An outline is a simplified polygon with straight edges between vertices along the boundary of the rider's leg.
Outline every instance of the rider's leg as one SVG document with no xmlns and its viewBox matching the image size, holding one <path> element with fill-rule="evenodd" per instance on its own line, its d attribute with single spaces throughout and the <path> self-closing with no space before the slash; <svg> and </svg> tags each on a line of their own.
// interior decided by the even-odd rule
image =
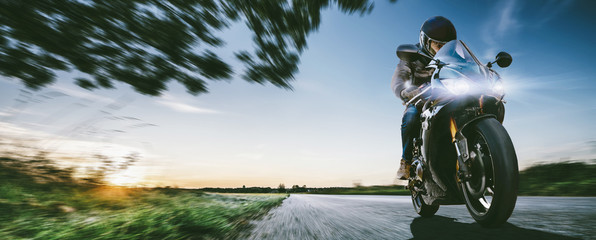
<svg viewBox="0 0 596 240">
<path fill-rule="evenodd" d="M 402 157 L 399 170 L 397 174 L 399 179 L 406 180 L 409 176 L 409 168 L 412 160 L 413 138 L 417 136 L 420 128 L 420 120 L 419 113 L 415 105 L 408 105 L 403 115 L 401 128 L 402 144 L 403 149 L 402 153 Z"/>
</svg>

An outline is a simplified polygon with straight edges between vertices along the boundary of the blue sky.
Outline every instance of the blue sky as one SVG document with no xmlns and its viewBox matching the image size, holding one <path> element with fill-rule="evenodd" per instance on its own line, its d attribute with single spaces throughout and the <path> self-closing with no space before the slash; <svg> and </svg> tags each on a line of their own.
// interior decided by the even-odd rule
<svg viewBox="0 0 596 240">
<path fill-rule="evenodd" d="M 392 184 L 401 154 L 400 123 L 404 107 L 389 89 L 390 80 L 398 61 L 394 49 L 400 44 L 417 42 L 420 25 L 429 17 L 439 15 L 449 18 L 457 28 L 459 38 L 468 44 L 482 61 L 488 62 L 500 51 L 508 51 L 513 57 L 513 64 L 506 69 L 495 68 L 505 78 L 507 107 L 504 125 L 515 143 L 521 169 L 538 162 L 558 161 L 562 159 L 592 159 L 596 157 L 595 139 L 596 100 L 592 97 L 596 87 L 592 64 L 596 49 L 591 43 L 596 37 L 593 28 L 596 20 L 589 11 L 595 7 L 591 1 L 525 1 L 517 0 L 495 1 L 424 1 L 402 0 L 395 4 L 378 0 L 372 13 L 363 17 L 345 15 L 334 9 L 324 11 L 320 30 L 308 37 L 309 47 L 302 56 L 293 91 L 248 83 L 238 77 L 231 81 L 213 82 L 209 84 L 210 93 L 196 97 L 186 93 L 182 86 L 175 84 L 161 97 L 149 97 L 138 94 L 125 85 L 117 85 L 117 89 L 89 91 L 78 88 L 72 82 L 77 73 L 60 73 L 57 83 L 30 95 L 18 80 L 2 78 L 0 82 L 0 122 L 3 135 L 37 138 L 40 147 L 62 153 L 61 157 L 83 166 L 92 165 L 97 161 L 84 159 L 99 152 L 118 159 L 132 151 L 141 153 L 142 158 L 136 165 L 114 177 L 118 183 L 190 187 L 221 187 L 294 185 L 321 186 L 338 186 Z M 232 59 L 234 50 L 250 48 L 252 44 L 246 29 L 240 24 L 221 34 L 228 42 L 227 48 L 219 52 L 220 56 L 232 62 L 238 73 L 243 67 Z"/>
</svg>

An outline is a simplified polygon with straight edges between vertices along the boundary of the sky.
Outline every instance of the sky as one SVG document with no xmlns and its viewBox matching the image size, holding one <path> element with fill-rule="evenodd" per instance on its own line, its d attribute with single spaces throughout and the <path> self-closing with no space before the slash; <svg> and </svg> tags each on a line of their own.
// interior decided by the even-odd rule
<svg viewBox="0 0 596 240">
<path fill-rule="evenodd" d="M 133 166 L 110 177 L 112 183 L 125 185 L 195 187 L 276 187 L 280 184 L 317 187 L 394 184 L 401 154 L 400 124 L 404 107 L 388 86 L 398 61 L 394 51 L 399 44 L 417 43 L 420 26 L 429 17 L 440 15 L 451 19 L 459 36 L 483 62 L 491 61 L 500 50 L 512 54 L 513 62 L 509 68 L 495 68 L 504 78 L 507 104 L 504 125 L 513 140 L 521 170 L 536 163 L 596 159 L 596 99 L 592 97 L 596 87 L 592 64 L 596 49 L 592 43 L 596 36 L 593 26 L 596 20 L 590 11 L 596 7 L 592 1 L 526 1 L 516 0 L 494 1 L 427 1 L 401 0 L 394 4 L 384 1 L 375 1 L 375 9 L 368 15 L 346 15 L 334 8 L 324 11 L 319 31 L 308 36 L 308 49 L 303 53 L 292 91 L 246 82 L 237 75 L 230 81 L 209 82 L 209 94 L 192 96 L 180 85 L 173 83 L 162 97 L 148 97 L 135 92 L 127 85 L 116 83 L 116 89 L 87 91 L 72 83 L 77 74 L 60 72 L 56 83 L 38 91 L 27 90 L 18 79 L 0 78 L 0 131 L 3 143 L 25 142 L 27 146 L 52 152 L 66 164 L 73 164 L 82 168 L 98 166 L 97 153 L 119 161 L 132 152 L 139 153 L 139 160 Z M 236 72 L 241 72 L 242 65 L 234 60 L 233 51 L 252 48 L 251 35 L 241 23 L 220 34 L 227 44 L 218 54 L 233 65 Z"/>
</svg>

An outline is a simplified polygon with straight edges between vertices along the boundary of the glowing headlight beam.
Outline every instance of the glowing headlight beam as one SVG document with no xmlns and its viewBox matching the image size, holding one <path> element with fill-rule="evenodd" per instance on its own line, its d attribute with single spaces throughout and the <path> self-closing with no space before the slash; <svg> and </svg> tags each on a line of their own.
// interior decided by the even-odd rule
<svg viewBox="0 0 596 240">
<path fill-rule="evenodd" d="M 499 81 L 500 82 L 496 82 L 493 86 L 493 91 L 498 94 L 501 95 L 505 94 L 504 93 L 504 87 L 503 83 Z"/>
<path fill-rule="evenodd" d="M 470 87 L 468 83 L 464 80 L 460 79 L 442 79 L 441 82 L 445 87 L 445 88 L 451 92 L 456 95 L 460 95 L 465 93 L 469 91 Z"/>
</svg>

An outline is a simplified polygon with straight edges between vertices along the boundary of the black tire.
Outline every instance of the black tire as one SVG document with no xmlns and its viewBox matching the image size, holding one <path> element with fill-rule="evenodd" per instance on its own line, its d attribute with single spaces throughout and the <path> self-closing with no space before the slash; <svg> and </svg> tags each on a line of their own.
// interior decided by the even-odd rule
<svg viewBox="0 0 596 240">
<path fill-rule="evenodd" d="M 511 215 L 516 203 L 519 179 L 518 163 L 513 144 L 508 134 L 502 125 L 495 118 L 485 118 L 468 127 L 464 132 L 468 142 L 468 147 L 470 152 L 471 170 L 472 178 L 460 184 L 468 210 L 477 223 L 485 227 L 497 227 L 505 223 Z"/>
<path fill-rule="evenodd" d="M 430 217 L 435 215 L 439 208 L 439 205 L 427 205 L 422 198 L 422 196 L 414 191 L 412 191 L 412 200 L 415 211 L 421 216 L 424 217 Z"/>
</svg>

